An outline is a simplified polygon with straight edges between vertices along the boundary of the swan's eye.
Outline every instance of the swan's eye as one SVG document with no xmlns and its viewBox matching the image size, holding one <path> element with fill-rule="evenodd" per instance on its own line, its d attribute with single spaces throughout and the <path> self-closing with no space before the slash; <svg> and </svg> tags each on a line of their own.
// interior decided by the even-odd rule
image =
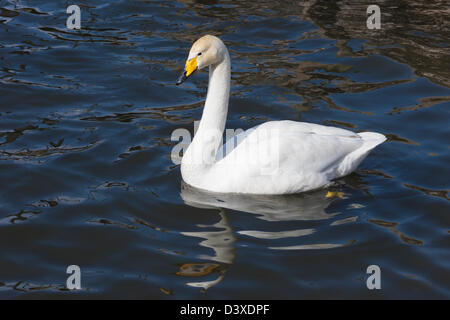
<svg viewBox="0 0 450 320">
<path fill-rule="evenodd" d="M 201 56 L 202 55 L 201 51 L 199 54 L 198 52 L 198 56 Z"/>
</svg>

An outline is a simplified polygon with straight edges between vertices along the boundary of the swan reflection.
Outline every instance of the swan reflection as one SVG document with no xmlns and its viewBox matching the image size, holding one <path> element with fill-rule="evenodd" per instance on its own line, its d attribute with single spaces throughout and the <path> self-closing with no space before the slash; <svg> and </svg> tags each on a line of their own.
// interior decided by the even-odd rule
<svg viewBox="0 0 450 320">
<path fill-rule="evenodd" d="M 181 190 L 181 197 L 187 205 L 199 208 L 222 208 L 251 213 L 255 214 L 261 219 L 268 221 L 305 221 L 329 219 L 338 213 L 326 213 L 325 210 L 335 198 L 326 196 L 330 193 L 326 189 L 294 195 L 256 195 L 223 193 L 216 193 L 198 189 L 191 186 L 182 181 Z"/>
<path fill-rule="evenodd" d="M 224 278 L 227 270 L 236 258 L 236 252 L 234 244 L 236 240 L 227 216 L 226 209 L 256 214 L 257 218 L 270 222 L 283 221 L 313 221 L 329 219 L 339 213 L 326 213 L 325 210 L 335 198 L 328 196 L 331 192 L 324 190 L 294 195 L 255 195 L 233 194 L 221 194 L 198 189 L 191 186 L 182 181 L 180 196 L 186 204 L 196 208 L 217 210 L 220 220 L 212 225 L 199 225 L 198 227 L 208 229 L 207 231 L 181 232 L 185 236 L 201 238 L 200 245 L 213 250 L 214 254 L 210 255 L 200 255 L 196 258 L 211 261 L 204 263 L 184 263 L 176 275 L 187 277 L 216 277 L 207 281 L 187 282 L 188 286 L 201 288 L 206 290 L 221 282 Z M 273 231 L 244 230 L 237 232 L 242 235 L 268 240 L 274 240 L 288 238 L 297 238 L 313 234 L 317 230 L 310 228 L 280 231 Z M 343 244 L 322 244 L 307 244 L 279 247 L 269 246 L 268 249 L 283 250 L 329 249 L 339 247 Z M 212 227 L 219 230 L 211 230 Z"/>
<path fill-rule="evenodd" d="M 222 281 L 225 275 L 226 270 L 233 262 L 236 256 L 235 249 L 233 245 L 236 239 L 231 228 L 226 214 L 224 210 L 219 208 L 220 221 L 212 225 L 201 225 L 198 227 L 209 228 L 213 227 L 219 229 L 218 231 L 211 231 L 181 232 L 182 235 L 201 238 L 204 239 L 199 245 L 210 248 L 214 251 L 214 255 L 199 255 L 198 258 L 201 259 L 213 261 L 218 263 L 191 263 L 183 264 L 177 274 L 178 276 L 193 277 L 206 276 L 213 273 L 217 273 L 218 277 L 212 281 L 191 282 L 185 283 L 189 286 L 202 288 L 206 290 Z"/>
</svg>

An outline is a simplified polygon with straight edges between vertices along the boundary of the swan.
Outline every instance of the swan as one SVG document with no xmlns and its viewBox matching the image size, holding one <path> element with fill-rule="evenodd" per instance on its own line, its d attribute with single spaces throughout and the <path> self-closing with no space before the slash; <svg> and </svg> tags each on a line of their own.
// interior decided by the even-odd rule
<svg viewBox="0 0 450 320">
<path fill-rule="evenodd" d="M 345 129 L 309 123 L 286 120 L 265 122 L 231 138 L 221 147 L 226 122 L 230 89 L 231 67 L 230 57 L 226 46 L 217 36 L 205 35 L 192 44 L 182 75 L 178 78 L 176 85 L 181 84 L 197 70 L 209 67 L 209 79 L 207 95 L 201 119 L 192 142 L 184 153 L 181 162 L 181 173 L 183 181 L 196 188 L 221 193 L 236 193 L 270 195 L 293 194 L 330 186 L 332 180 L 351 174 L 371 150 L 386 140 L 384 135 L 372 132 L 355 133 Z"/>
</svg>

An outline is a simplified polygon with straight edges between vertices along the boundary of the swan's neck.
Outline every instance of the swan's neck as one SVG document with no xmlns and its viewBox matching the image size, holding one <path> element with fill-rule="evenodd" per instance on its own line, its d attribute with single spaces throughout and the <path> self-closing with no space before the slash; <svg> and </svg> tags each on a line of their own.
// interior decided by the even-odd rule
<svg viewBox="0 0 450 320">
<path fill-rule="evenodd" d="M 199 126 L 192 142 L 182 160 L 182 165 L 195 164 L 197 168 L 206 167 L 211 165 L 215 162 L 218 149 L 222 144 L 222 139 L 227 117 L 229 95 L 230 89 L 230 60 L 228 51 L 224 60 L 220 64 L 209 66 L 209 80 L 207 96 L 203 112 Z"/>
</svg>

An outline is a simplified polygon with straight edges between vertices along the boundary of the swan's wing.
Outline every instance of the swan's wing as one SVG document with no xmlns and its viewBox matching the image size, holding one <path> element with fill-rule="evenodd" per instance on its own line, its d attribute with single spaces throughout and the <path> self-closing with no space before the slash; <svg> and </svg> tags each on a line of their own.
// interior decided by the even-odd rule
<svg viewBox="0 0 450 320">
<path fill-rule="evenodd" d="M 359 148 L 363 143 L 360 136 L 350 131 L 343 129 L 301 122 L 287 121 L 271 121 L 250 129 L 228 140 L 224 147 L 230 150 L 224 158 L 219 162 L 226 163 L 235 160 L 243 162 L 238 164 L 245 164 L 245 160 L 251 160 L 252 157 L 258 157 L 265 156 L 281 162 L 280 165 L 285 164 L 291 160 L 295 161 L 296 166 L 292 165 L 284 168 L 290 168 L 302 166 L 304 170 L 308 168 L 318 170 L 329 167 L 333 163 Z"/>
<path fill-rule="evenodd" d="M 299 133 L 315 133 L 324 135 L 345 136 L 356 136 L 356 134 L 352 132 L 347 130 L 334 127 L 330 127 L 314 124 L 302 122 L 297 122 L 287 120 L 283 121 L 273 121 L 262 124 L 236 134 L 230 138 L 228 138 L 221 148 L 220 147 L 216 155 L 216 160 L 220 160 L 232 152 L 248 135 L 262 126 L 262 130 L 274 130 L 272 129 L 287 131 L 284 129 L 289 128 L 291 132 L 293 128 L 294 134 Z M 289 130 L 286 132 L 289 134 Z"/>
<path fill-rule="evenodd" d="M 328 184 L 334 179 L 348 174 L 353 171 L 374 147 L 386 139 L 383 135 L 375 133 L 365 133 L 357 134 L 344 129 L 294 121 L 273 121 L 262 124 L 243 133 L 241 141 L 227 155 L 216 162 L 210 169 L 208 173 L 208 179 L 214 182 L 214 191 L 246 193 L 269 194 L 295 193 L 319 188 Z M 231 139 L 226 143 L 235 143 Z"/>
<path fill-rule="evenodd" d="M 340 175 L 338 169 L 344 158 L 363 145 L 363 141 L 360 136 L 350 131 L 342 129 L 292 121 L 274 121 L 262 124 L 246 134 L 243 140 L 226 156 L 216 163 L 215 169 L 222 172 L 215 172 L 216 177 L 226 176 L 226 181 L 233 181 L 235 186 L 251 183 L 255 184 L 263 183 L 268 186 L 268 181 L 273 181 L 272 189 L 276 186 L 283 190 L 299 191 L 319 187 Z M 294 189 L 301 185 L 300 189 Z"/>
</svg>

